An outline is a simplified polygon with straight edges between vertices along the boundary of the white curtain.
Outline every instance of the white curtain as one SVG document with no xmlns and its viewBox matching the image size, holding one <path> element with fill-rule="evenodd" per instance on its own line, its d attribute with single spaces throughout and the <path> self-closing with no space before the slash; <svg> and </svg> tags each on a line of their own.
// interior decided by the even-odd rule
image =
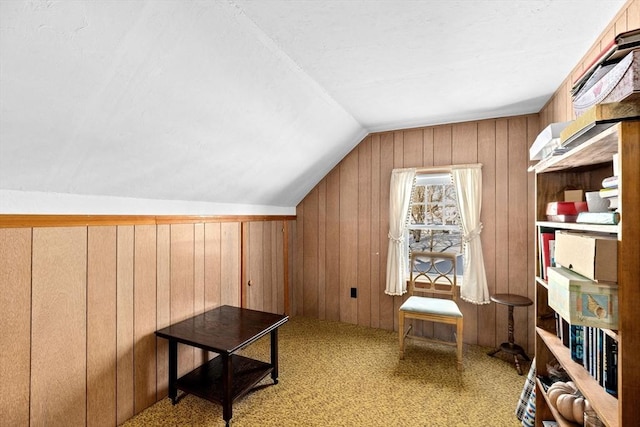
<svg viewBox="0 0 640 427">
<path fill-rule="evenodd" d="M 408 235 L 407 230 L 409 214 L 409 209 L 415 178 L 416 170 L 412 168 L 405 169 L 394 169 L 392 172 L 390 185 L 389 222 L 389 232 L 388 234 L 389 242 L 387 262 L 387 272 L 385 293 L 389 295 L 401 295 L 406 292 L 407 269 L 408 263 L 407 257 Z"/>
<path fill-rule="evenodd" d="M 453 182 L 456 189 L 459 211 L 463 233 L 464 245 L 464 273 L 459 296 L 465 301 L 476 304 L 490 304 L 490 297 L 486 277 L 480 235 L 482 228 L 480 218 L 482 195 L 482 182 L 481 165 L 465 165 L 461 167 L 452 166 L 452 173 Z"/>
</svg>

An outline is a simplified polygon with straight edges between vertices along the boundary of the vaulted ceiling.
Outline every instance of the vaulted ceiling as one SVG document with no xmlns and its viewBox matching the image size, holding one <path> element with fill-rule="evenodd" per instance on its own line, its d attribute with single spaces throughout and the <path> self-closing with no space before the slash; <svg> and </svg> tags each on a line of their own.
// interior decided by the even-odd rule
<svg viewBox="0 0 640 427">
<path fill-rule="evenodd" d="M 296 205 L 368 132 L 538 112 L 622 6 L 625 0 L 336 0 L 332 1 L 294 0 L 100 0 L 88 1 L 0 0 L 0 213 L 56 212 L 79 213 L 182 213 L 189 214 L 262 213 L 294 213 Z"/>
</svg>

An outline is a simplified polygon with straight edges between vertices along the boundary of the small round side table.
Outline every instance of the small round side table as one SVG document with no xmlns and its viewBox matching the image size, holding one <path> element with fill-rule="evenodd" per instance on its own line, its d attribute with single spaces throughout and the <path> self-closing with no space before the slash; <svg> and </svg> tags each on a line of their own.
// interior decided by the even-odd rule
<svg viewBox="0 0 640 427">
<path fill-rule="evenodd" d="M 530 359 L 527 355 L 522 347 L 514 343 L 514 324 L 513 309 L 517 306 L 528 306 L 533 304 L 532 300 L 524 296 L 513 294 L 496 294 L 490 297 L 491 300 L 499 304 L 508 305 L 508 342 L 500 344 L 500 346 L 488 353 L 489 356 L 493 356 L 500 351 L 513 355 L 516 369 L 519 375 L 522 375 L 522 371 L 518 359 L 519 354 L 525 361 L 530 361 Z"/>
</svg>

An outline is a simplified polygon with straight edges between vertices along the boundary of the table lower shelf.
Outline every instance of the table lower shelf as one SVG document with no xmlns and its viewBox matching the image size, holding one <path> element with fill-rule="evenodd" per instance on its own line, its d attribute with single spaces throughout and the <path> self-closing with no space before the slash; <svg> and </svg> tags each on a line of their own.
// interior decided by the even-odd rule
<svg viewBox="0 0 640 427">
<path fill-rule="evenodd" d="M 177 380 L 176 388 L 185 392 L 214 402 L 223 403 L 224 391 L 222 377 L 222 357 L 218 356 Z M 232 402 L 249 392 L 255 385 L 273 371 L 273 367 L 271 364 L 238 355 L 231 355 L 231 360 L 233 373 L 231 398 Z"/>
</svg>

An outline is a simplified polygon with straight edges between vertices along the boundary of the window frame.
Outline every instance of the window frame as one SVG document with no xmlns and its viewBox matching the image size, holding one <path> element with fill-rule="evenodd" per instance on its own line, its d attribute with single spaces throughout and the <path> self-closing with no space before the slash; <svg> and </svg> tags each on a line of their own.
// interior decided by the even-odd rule
<svg viewBox="0 0 640 427">
<path fill-rule="evenodd" d="M 459 243 L 455 245 L 456 250 L 447 252 L 454 252 L 458 255 L 457 266 L 458 275 L 457 277 L 458 285 L 462 284 L 463 268 L 463 263 L 462 256 L 464 252 L 463 241 L 463 232 L 460 221 L 460 217 L 458 201 L 458 196 L 450 173 L 436 172 L 425 172 L 421 173 L 417 173 L 414 182 L 414 188 L 412 192 L 407 221 L 407 241 L 405 257 L 406 263 L 407 273 L 409 273 L 410 261 L 412 250 L 411 246 L 416 244 L 411 234 L 415 230 L 421 230 L 421 235 L 420 242 L 423 242 L 422 232 L 427 231 L 431 231 L 431 235 L 430 250 L 438 252 L 444 252 L 452 246 L 439 250 L 433 243 L 433 232 L 454 231 Z M 427 219 L 426 213 L 429 205 L 434 206 L 440 206 L 444 209 L 451 207 L 455 207 L 455 224 L 429 224 L 424 222 L 420 223 L 415 223 L 413 211 L 415 206 L 424 206 L 425 211 L 423 221 Z M 448 187 L 452 189 L 455 195 L 453 203 L 446 203 L 444 194 L 440 202 L 430 202 L 424 199 L 428 193 L 426 187 L 430 186 L 442 186 L 442 193 L 446 193 Z M 425 187 L 423 200 L 416 200 L 415 198 L 418 193 L 418 187 Z M 443 219 L 443 222 L 448 222 Z"/>
</svg>

